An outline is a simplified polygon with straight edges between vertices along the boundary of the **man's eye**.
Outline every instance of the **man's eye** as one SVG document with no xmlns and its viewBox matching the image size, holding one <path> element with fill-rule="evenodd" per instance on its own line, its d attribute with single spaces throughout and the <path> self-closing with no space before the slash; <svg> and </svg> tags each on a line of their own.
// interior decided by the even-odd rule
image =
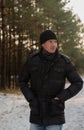
<svg viewBox="0 0 84 130">
<path fill-rule="evenodd" d="M 52 41 L 48 41 L 51 43 L 52 43 Z"/>
</svg>

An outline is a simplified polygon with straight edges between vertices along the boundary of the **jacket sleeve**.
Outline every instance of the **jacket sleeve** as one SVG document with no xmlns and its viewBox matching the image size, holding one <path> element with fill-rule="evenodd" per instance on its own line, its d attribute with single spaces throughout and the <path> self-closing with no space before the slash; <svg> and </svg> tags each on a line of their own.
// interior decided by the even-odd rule
<svg viewBox="0 0 84 130">
<path fill-rule="evenodd" d="M 71 98 L 77 94 L 82 88 L 83 84 L 83 82 L 81 78 L 77 72 L 74 66 L 70 61 L 68 64 L 67 62 L 66 71 L 66 76 L 69 82 L 70 82 L 70 86 L 62 91 L 58 96 L 59 97 L 61 101 L 65 101 Z"/>
<path fill-rule="evenodd" d="M 30 102 L 34 97 L 34 96 L 29 85 L 30 76 L 29 69 L 30 71 L 29 64 L 29 60 L 27 60 L 22 69 L 21 73 L 19 75 L 19 85 L 22 92 L 27 101 Z"/>
</svg>

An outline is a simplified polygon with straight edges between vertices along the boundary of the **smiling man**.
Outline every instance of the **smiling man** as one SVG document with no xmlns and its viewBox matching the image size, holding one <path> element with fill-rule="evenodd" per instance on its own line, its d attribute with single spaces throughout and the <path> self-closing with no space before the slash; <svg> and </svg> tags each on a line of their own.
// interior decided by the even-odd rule
<svg viewBox="0 0 84 130">
<path fill-rule="evenodd" d="M 77 72 L 75 68 L 68 57 L 63 54 L 59 53 L 58 49 L 58 45 L 57 38 L 55 34 L 55 33 L 50 30 L 46 30 L 40 34 L 40 40 L 41 48 L 39 51 L 32 54 L 30 56 L 23 67 L 22 71 L 19 77 L 19 81 L 21 90 L 24 95 L 26 99 L 29 103 L 30 107 L 30 130 L 62 130 L 62 127 L 65 122 L 65 116 L 64 112 L 65 106 L 65 101 L 71 98 L 77 94 L 82 88 L 83 81 Z M 70 83 L 71 84 L 67 87 L 69 88 L 65 88 L 65 85 L 66 77 Z"/>
</svg>

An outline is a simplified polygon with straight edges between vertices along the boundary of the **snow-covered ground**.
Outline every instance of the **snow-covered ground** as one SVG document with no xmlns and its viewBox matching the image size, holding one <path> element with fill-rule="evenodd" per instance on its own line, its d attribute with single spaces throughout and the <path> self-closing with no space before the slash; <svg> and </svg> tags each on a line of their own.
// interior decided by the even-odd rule
<svg viewBox="0 0 84 130">
<path fill-rule="evenodd" d="M 25 99 L 24 99 L 23 95 L 19 95 L 9 94 L 0 93 L 0 130 L 29 130 L 29 113 L 30 109 L 29 111 L 29 106 Z M 63 127 L 63 130 L 84 130 L 84 89 L 83 87 L 82 91 L 79 92 L 79 94 L 66 102 L 65 117 L 66 115 L 66 122 Z M 84 80 L 84 77 L 83 78 Z"/>
</svg>

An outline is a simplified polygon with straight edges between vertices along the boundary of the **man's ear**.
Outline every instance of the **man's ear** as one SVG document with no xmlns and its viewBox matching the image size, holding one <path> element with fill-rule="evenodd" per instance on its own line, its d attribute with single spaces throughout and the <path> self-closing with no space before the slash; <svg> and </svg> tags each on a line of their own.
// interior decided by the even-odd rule
<svg viewBox="0 0 84 130">
<path fill-rule="evenodd" d="M 44 47 L 44 44 L 40 45 L 43 47 Z"/>
</svg>

